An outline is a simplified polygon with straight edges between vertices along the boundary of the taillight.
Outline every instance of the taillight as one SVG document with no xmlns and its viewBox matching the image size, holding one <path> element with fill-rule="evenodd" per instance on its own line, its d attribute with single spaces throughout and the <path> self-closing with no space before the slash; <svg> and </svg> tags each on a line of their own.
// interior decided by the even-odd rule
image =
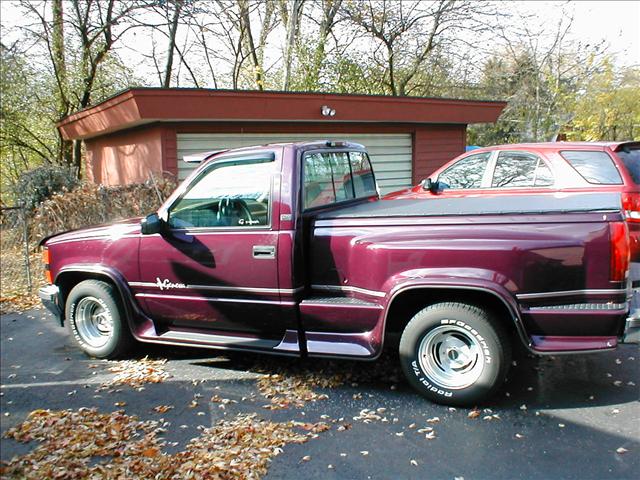
<svg viewBox="0 0 640 480">
<path fill-rule="evenodd" d="M 630 261 L 630 251 L 628 227 L 625 222 L 611 222 L 610 227 L 611 253 L 610 262 L 610 280 L 619 282 L 627 280 L 626 279 Z"/>
<path fill-rule="evenodd" d="M 50 268 L 50 252 L 48 248 L 44 246 L 42 253 L 42 259 L 44 264 L 45 276 L 47 283 L 52 284 L 53 282 L 52 276 Z"/>
<path fill-rule="evenodd" d="M 636 222 L 640 223 L 640 193 L 622 193 L 622 203 L 624 215 L 626 220 L 630 222 Z"/>
</svg>

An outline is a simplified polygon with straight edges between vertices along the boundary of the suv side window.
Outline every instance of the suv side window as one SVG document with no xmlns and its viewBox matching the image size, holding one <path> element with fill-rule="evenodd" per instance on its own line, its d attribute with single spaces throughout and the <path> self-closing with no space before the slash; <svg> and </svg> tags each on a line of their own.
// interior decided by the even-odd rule
<svg viewBox="0 0 640 480">
<path fill-rule="evenodd" d="M 362 152 L 312 152 L 305 154 L 303 162 L 303 197 L 304 209 L 317 207 L 352 199 L 369 197 L 378 194 L 373 173 L 368 156 Z"/>
<path fill-rule="evenodd" d="M 530 187 L 541 187 L 553 185 L 554 181 L 552 174 L 549 168 L 543 160 L 534 155 L 522 152 L 500 152 L 497 158 L 491 185 L 494 188 Z"/>
<path fill-rule="evenodd" d="M 459 189 L 463 189 L 480 188 L 485 171 L 490 157 L 490 153 L 479 153 L 464 158 L 449 167 L 439 175 L 437 180 L 442 188 Z"/>
<path fill-rule="evenodd" d="M 173 228 L 234 227 L 242 228 L 263 226 L 269 226 L 269 216 L 271 179 L 275 164 L 272 158 L 268 159 L 240 160 L 228 162 L 215 163 L 201 173 L 185 192 L 170 208 L 168 224 Z"/>
<path fill-rule="evenodd" d="M 623 183 L 619 173 L 613 161 L 607 153 L 600 151 L 561 151 L 560 155 L 571 164 L 576 171 L 588 182 L 594 184 L 614 184 L 618 185 Z"/>
</svg>

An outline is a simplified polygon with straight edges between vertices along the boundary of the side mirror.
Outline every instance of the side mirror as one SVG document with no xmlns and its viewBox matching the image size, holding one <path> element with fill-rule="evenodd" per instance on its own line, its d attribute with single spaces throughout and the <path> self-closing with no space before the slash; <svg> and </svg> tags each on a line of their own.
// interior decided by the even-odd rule
<svg viewBox="0 0 640 480">
<path fill-rule="evenodd" d="M 425 178 L 421 183 L 421 185 L 424 191 L 425 190 L 429 191 L 432 193 L 436 193 L 439 189 L 439 183 L 437 180 L 435 181 L 430 178 Z"/>
<path fill-rule="evenodd" d="M 157 213 L 153 213 L 141 220 L 141 233 L 145 235 L 152 234 L 160 233 L 162 231 L 164 222 L 158 215 Z"/>
</svg>

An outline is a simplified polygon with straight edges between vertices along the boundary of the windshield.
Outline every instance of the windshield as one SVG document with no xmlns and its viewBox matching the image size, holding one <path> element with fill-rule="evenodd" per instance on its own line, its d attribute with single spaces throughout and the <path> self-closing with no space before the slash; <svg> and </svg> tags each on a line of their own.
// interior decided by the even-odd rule
<svg viewBox="0 0 640 480">
<path fill-rule="evenodd" d="M 630 149 L 625 147 L 624 149 L 617 152 L 616 153 L 622 161 L 629 173 L 633 180 L 635 184 L 640 184 L 640 148 L 636 148 Z"/>
</svg>

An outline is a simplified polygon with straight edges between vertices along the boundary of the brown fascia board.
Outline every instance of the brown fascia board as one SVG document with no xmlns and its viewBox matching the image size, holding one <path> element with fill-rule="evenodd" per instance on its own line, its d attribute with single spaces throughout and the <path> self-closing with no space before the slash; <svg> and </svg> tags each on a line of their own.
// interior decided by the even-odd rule
<svg viewBox="0 0 640 480">
<path fill-rule="evenodd" d="M 128 90 L 93 107 L 69 116 L 62 120 L 58 125 L 64 139 L 81 139 L 93 137 L 147 123 L 162 121 L 254 121 L 275 122 L 362 123 L 466 124 L 495 122 L 505 107 L 506 102 L 407 97 L 280 92 L 215 90 L 203 89 L 176 89 L 143 88 Z M 334 117 L 323 116 L 320 109 L 324 104 L 337 111 Z"/>
</svg>

